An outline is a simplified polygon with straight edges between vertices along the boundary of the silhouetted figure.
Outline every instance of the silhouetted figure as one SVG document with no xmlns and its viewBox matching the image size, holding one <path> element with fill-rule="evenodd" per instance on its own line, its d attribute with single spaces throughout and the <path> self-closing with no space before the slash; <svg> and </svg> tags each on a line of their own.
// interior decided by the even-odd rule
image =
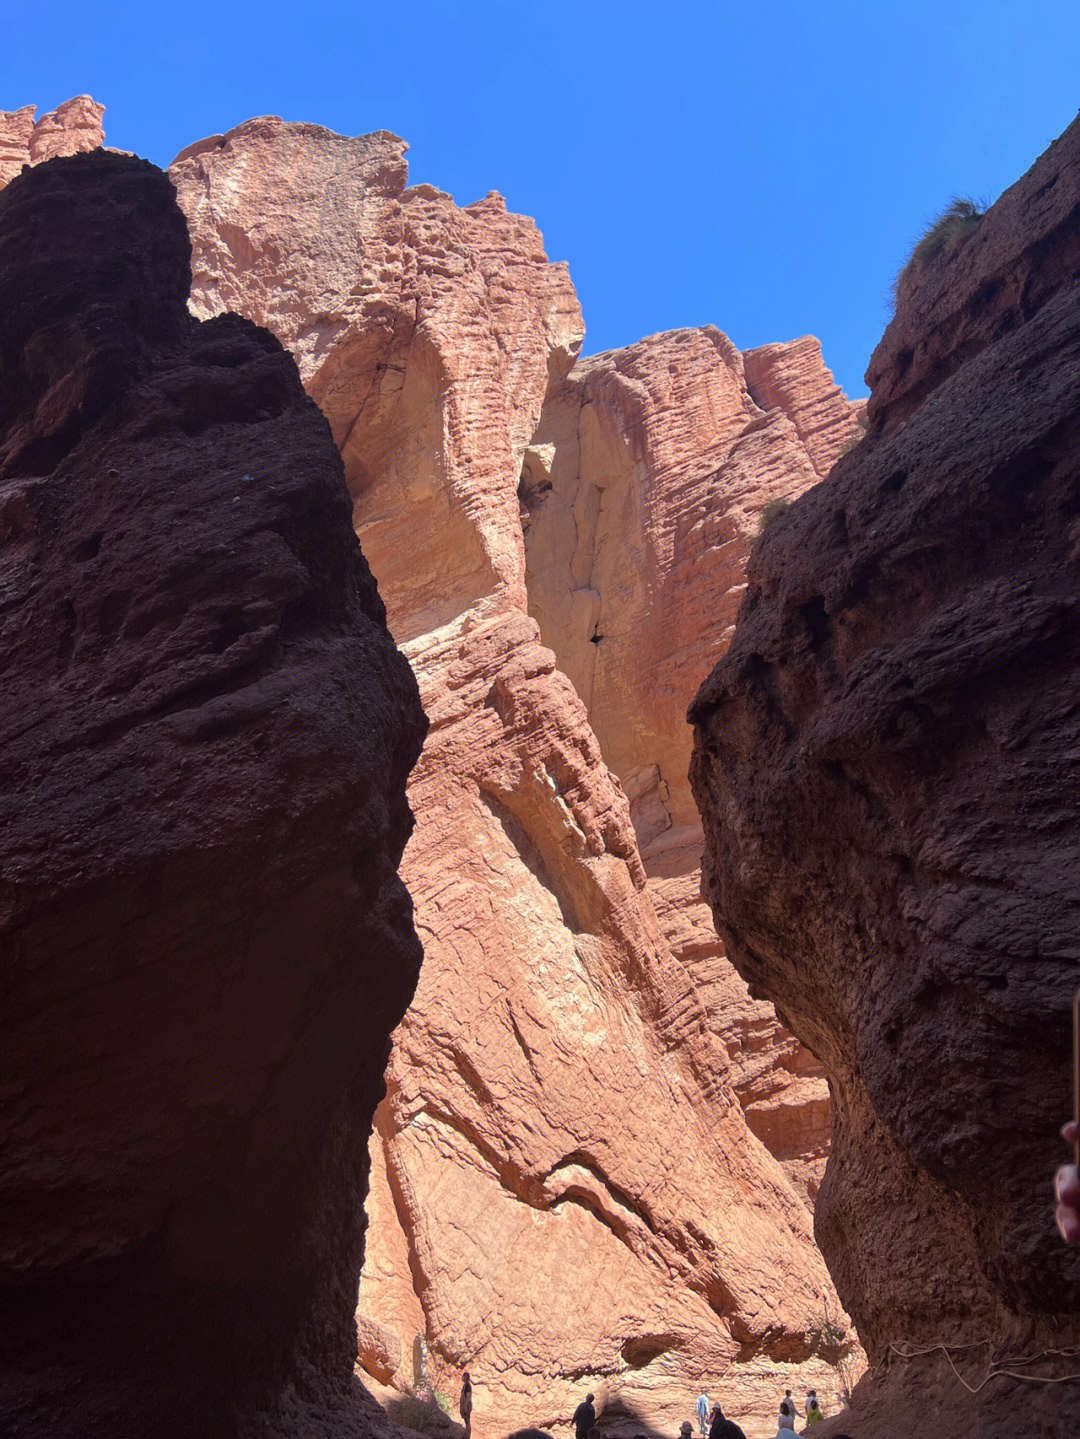
<svg viewBox="0 0 1080 1439">
<path fill-rule="evenodd" d="M 572 1421 L 575 1429 L 576 1439 L 587 1439 L 591 1430 L 595 1428 L 597 1415 L 594 1406 L 594 1395 L 590 1392 L 583 1403 L 578 1406 L 574 1413 Z"/>
<path fill-rule="evenodd" d="M 744 1432 L 735 1422 L 725 1417 L 718 1402 L 713 1410 L 708 1439 L 746 1439 Z"/>
<path fill-rule="evenodd" d="M 466 1439 L 471 1439 L 471 1418 L 473 1406 L 473 1394 L 470 1374 L 466 1370 L 464 1374 L 461 1392 L 459 1400 L 459 1411 L 465 1430 Z"/>
</svg>

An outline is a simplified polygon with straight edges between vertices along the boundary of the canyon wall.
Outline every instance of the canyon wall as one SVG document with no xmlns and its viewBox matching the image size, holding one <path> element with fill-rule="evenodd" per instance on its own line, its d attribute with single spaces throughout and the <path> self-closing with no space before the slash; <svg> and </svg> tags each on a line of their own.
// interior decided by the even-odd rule
<svg viewBox="0 0 1080 1439">
<path fill-rule="evenodd" d="M 761 1426 L 785 1383 L 836 1384 L 820 1361 L 807 1361 L 807 1329 L 833 1289 L 812 1240 L 805 1198 L 749 1127 L 735 1091 L 752 1089 L 750 1058 L 733 1059 L 698 990 L 707 966 L 721 963 L 695 893 L 694 818 L 683 778 L 690 736 L 677 737 L 681 708 L 724 631 L 694 637 L 654 703 L 640 662 L 611 688 L 584 683 L 573 646 L 546 632 L 541 591 L 532 581 L 539 516 L 528 512 L 529 475 L 560 437 L 542 438 L 574 389 L 618 362 L 609 357 L 571 369 L 581 342 L 581 315 L 564 266 L 548 265 L 537 229 L 492 195 L 463 209 L 429 186 L 407 187 L 402 142 L 387 133 L 349 140 L 312 126 L 262 118 L 185 150 L 170 170 L 193 232 L 196 312 L 235 308 L 273 330 L 291 350 L 343 453 L 357 529 L 431 718 L 431 733 L 409 789 L 418 824 L 403 861 L 426 954 L 416 999 L 398 1032 L 373 1142 L 372 1229 L 360 1297 L 361 1357 L 370 1374 L 400 1386 L 414 1378 L 414 1335 L 427 1336 L 429 1373 L 448 1390 L 471 1368 L 480 1429 L 564 1421 L 588 1382 L 633 1426 L 677 1424 L 702 1384 Z M 696 465 L 695 481 L 654 529 L 668 528 L 669 615 L 688 563 L 711 565 L 732 599 L 760 506 L 817 478 L 811 452 L 780 400 L 753 403 L 739 357 L 716 331 L 656 341 L 698 367 L 685 382 L 716 398 L 680 451 Z M 749 1006 L 725 973 L 731 1010 L 766 1054 L 763 1114 L 775 1091 L 808 1086 L 806 1130 L 820 1146 L 824 1119 L 820 1080 L 791 1075 L 806 1063 L 764 1006 Z M 661 859 L 647 873 L 620 774 L 642 814 L 631 771 L 661 764 L 682 832 L 670 889 Z M 825 453 L 855 426 L 809 342 L 800 342 L 808 392 L 792 405 Z M 652 479 L 640 456 L 625 481 L 628 526 Z M 648 577 L 636 576 L 626 625 L 647 626 Z M 722 530 L 709 506 L 734 510 L 726 568 L 711 556 Z M 617 749 L 620 729 L 644 703 L 640 747 Z M 518 488 L 522 475 L 531 548 L 528 568 Z M 702 437 L 714 416 L 723 430 L 715 445 Z M 565 653 L 569 677 L 540 637 Z M 642 419 L 655 447 L 664 426 Z M 762 354 L 762 376 L 785 369 Z"/>
<path fill-rule="evenodd" d="M 50 1439 L 371 1434 L 388 1430 L 382 1412 L 355 1384 L 353 1311 L 361 1254 L 368 1137 L 395 1026 L 412 995 L 420 960 L 409 898 L 395 871 L 411 825 L 404 784 L 425 730 L 414 679 L 387 634 L 384 610 L 353 533 L 341 461 L 328 427 L 277 339 L 232 314 L 199 323 L 187 312 L 191 243 L 170 182 L 150 164 L 98 150 L 36 165 L 0 193 L 0 642 L 5 687 L 0 716 L 0 934 L 5 966 L 4 1042 L 0 1067 L 0 1429 Z"/>
<path fill-rule="evenodd" d="M 749 585 L 730 650 L 695 699 L 694 790 L 706 822 L 706 885 L 730 955 L 755 994 L 770 998 L 827 1068 L 834 1100 L 833 1148 L 815 1212 L 817 1235 L 875 1369 L 859 1386 L 851 1429 L 867 1439 L 900 1439 L 913 1431 L 940 1439 L 1060 1436 L 1080 1432 L 1079 1255 L 1063 1246 L 1052 1221 L 1051 1174 L 1065 1155 L 1057 1130 L 1070 1109 L 1070 1003 L 1080 972 L 1080 610 L 1080 121 L 990 210 L 963 245 L 953 245 L 903 287 L 896 315 L 870 363 L 869 436 L 765 532 L 750 561 Z"/>
<path fill-rule="evenodd" d="M 770 1005 L 753 1000 L 724 955 L 700 887 L 701 826 L 687 778 L 692 736 L 685 720 L 685 702 L 728 643 L 745 583 L 745 565 L 765 507 L 794 496 L 815 483 L 862 430 L 858 414 L 836 387 L 812 338 L 741 354 L 719 330 L 708 327 L 653 336 L 629 348 L 580 361 L 549 398 L 525 457 L 520 485 L 530 613 L 584 703 L 603 755 L 626 792 L 653 907 L 668 945 L 689 976 L 730 1066 L 730 1076 L 753 1131 L 783 1163 L 797 1188 L 812 1197 L 824 1166 L 829 1131 L 827 1086 L 814 1057 L 781 1028 Z"/>
</svg>

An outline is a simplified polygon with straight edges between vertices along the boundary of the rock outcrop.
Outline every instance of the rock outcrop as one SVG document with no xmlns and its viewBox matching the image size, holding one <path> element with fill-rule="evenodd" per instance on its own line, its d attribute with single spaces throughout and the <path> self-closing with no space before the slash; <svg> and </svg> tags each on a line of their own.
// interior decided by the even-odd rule
<svg viewBox="0 0 1080 1439">
<path fill-rule="evenodd" d="M 231 314 L 198 324 L 187 312 L 191 246 L 169 180 L 147 163 L 102 152 L 54 160 L 16 177 L 0 196 L 0 538 L 3 556 L 0 832 L 0 937 L 5 963 L 4 1042 L 0 1054 L 0 1426 L 6 1434 L 55 1438 L 371 1433 L 386 1423 L 353 1380 L 355 1286 L 361 1259 L 367 1140 L 393 1030 L 412 995 L 420 958 L 408 896 L 395 871 L 411 825 L 404 788 L 425 724 L 411 674 L 387 634 L 383 607 L 354 537 L 340 459 L 325 421 L 302 390 L 294 363 L 270 334 Z"/>
<path fill-rule="evenodd" d="M 232 307 L 271 327 L 294 352 L 309 392 L 324 408 L 344 457 L 358 531 L 388 607 L 390 627 L 414 665 L 433 728 L 409 789 L 418 824 L 403 861 L 426 951 L 417 997 L 398 1033 L 373 1145 L 372 1230 L 360 1299 L 363 1359 L 376 1378 L 410 1382 L 420 1362 L 414 1335 L 427 1336 L 429 1375 L 449 1389 L 464 1366 L 474 1373 L 478 1428 L 557 1422 L 569 1414 L 586 1379 L 645 1421 L 671 1426 L 701 1383 L 717 1387 L 736 1413 L 766 1416 L 786 1376 L 826 1383 L 823 1367 L 791 1368 L 807 1355 L 807 1326 L 831 1290 L 804 1204 L 775 1160 L 749 1130 L 732 1088 L 736 1075 L 695 991 L 693 971 L 676 958 L 656 919 L 626 798 L 603 756 L 582 701 L 530 618 L 518 485 L 545 401 L 560 392 L 581 342 L 580 313 L 564 267 L 548 265 L 537 229 L 492 196 L 462 209 L 430 186 L 406 188 L 402 142 L 385 133 L 354 140 L 265 118 L 184 151 L 171 170 L 194 233 L 195 306 L 202 316 Z M 749 403 L 728 434 L 751 422 L 795 438 L 794 425 Z M 657 725 L 668 736 L 683 698 L 671 693 Z M 637 665 L 620 693 L 636 698 L 642 679 Z M 817 473 L 797 448 L 808 484 Z"/>
<path fill-rule="evenodd" d="M 987 214 L 968 244 L 931 264 L 908 291 L 871 364 L 870 436 L 766 531 L 751 560 L 749 588 L 730 651 L 695 699 L 694 790 L 706 821 L 708 890 L 730 955 L 755 994 L 769 998 L 827 1068 L 834 1102 L 833 1148 L 816 1209 L 816 1232 L 876 1371 L 861 1384 L 850 1428 L 867 1439 L 900 1439 L 917 1426 L 934 1439 L 1080 1433 L 1079 1254 L 1064 1248 L 1051 1221 L 1050 1176 L 1064 1155 L 1057 1131 L 1069 1107 L 1069 1005 L 1080 975 L 1080 574 L 1080 121 Z"/>
<path fill-rule="evenodd" d="M 666 939 L 689 976 L 731 1064 L 731 1077 L 751 1125 L 804 1192 L 814 1194 L 828 1147 L 828 1104 L 825 1080 L 814 1058 L 779 1026 L 770 1005 L 754 1001 L 724 956 L 707 906 L 700 897 L 701 826 L 687 778 L 692 739 L 683 704 L 727 645 L 744 588 L 746 561 L 766 506 L 792 498 L 816 482 L 861 429 L 857 415 L 832 380 L 811 337 L 742 354 L 718 330 L 706 328 L 657 335 L 620 351 L 580 361 L 546 403 L 536 435 L 526 451 L 520 488 L 526 547 L 529 608 L 584 703 L 604 756 L 627 794 L 652 901 Z"/>
<path fill-rule="evenodd" d="M 1075 163 L 1075 122 L 1038 160 L 1022 181 L 1010 188 L 994 205 L 992 223 L 981 223 L 968 238 L 916 273 L 902 291 L 896 313 L 869 362 L 866 379 L 871 391 L 866 418 L 875 432 L 887 428 L 911 414 L 942 381 L 982 350 L 1025 323 L 1063 286 L 1071 283 L 1080 266 L 1080 174 Z"/>
<path fill-rule="evenodd" d="M 30 105 L 13 112 L 0 112 L 0 189 L 28 165 L 34 165 L 56 157 L 88 152 L 101 147 L 104 142 L 102 123 L 105 107 L 85 95 L 68 100 L 35 122 L 36 106 Z"/>
</svg>

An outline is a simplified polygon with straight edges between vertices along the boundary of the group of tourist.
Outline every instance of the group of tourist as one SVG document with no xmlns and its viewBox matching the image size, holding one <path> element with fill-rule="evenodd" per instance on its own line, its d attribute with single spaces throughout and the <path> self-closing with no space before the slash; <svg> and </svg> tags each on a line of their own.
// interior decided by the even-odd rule
<svg viewBox="0 0 1080 1439">
<path fill-rule="evenodd" d="M 706 1394 L 700 1394 L 697 1403 L 697 1415 L 701 1439 L 746 1439 L 742 1429 L 724 1415 L 720 1403 L 712 1404 Z M 788 1439 L 795 1432 L 798 1413 L 796 1403 L 789 1388 L 779 1406 L 777 1439 Z M 805 1426 L 801 1433 L 807 1433 L 824 1418 L 815 1390 L 811 1389 L 807 1393 L 805 1404 Z M 681 1427 L 681 1439 L 688 1439 L 692 1434 L 692 1425 L 686 1421 Z"/>
<path fill-rule="evenodd" d="M 1070 1244 L 1080 1244 L 1080 1165 L 1066 1165 L 1058 1171 L 1055 1183 L 1056 1219 L 1063 1238 Z M 740 1426 L 725 1416 L 719 1403 L 713 1404 L 704 1392 L 698 1397 L 696 1411 L 701 1439 L 747 1439 Z M 577 1407 L 572 1418 L 576 1439 L 600 1439 L 594 1395 L 589 1393 L 584 1402 Z M 796 1432 L 798 1408 L 789 1388 L 780 1403 L 776 1439 L 787 1439 Z M 466 1371 L 459 1401 L 459 1410 L 467 1439 L 471 1439 L 471 1423 L 473 1404 L 471 1377 Z M 809 1433 L 824 1417 L 815 1390 L 809 1389 L 805 1400 L 805 1423 L 801 1433 Z M 1075 1144 L 1080 1138 L 1080 1124 L 1072 1120 L 1062 1131 L 1064 1139 Z M 680 1439 L 693 1439 L 693 1425 L 686 1420 L 680 1427 Z M 851 1439 L 846 1435 L 837 1435 L 834 1439 Z"/>
<path fill-rule="evenodd" d="M 698 1397 L 696 1410 L 701 1439 L 746 1439 L 744 1432 L 738 1424 L 725 1416 L 719 1402 L 713 1403 L 705 1393 Z M 594 1402 L 596 1398 L 591 1392 L 575 1411 L 572 1420 L 575 1431 L 575 1439 L 600 1439 Z M 789 1388 L 779 1406 L 777 1439 L 788 1439 L 795 1433 L 798 1416 L 797 1406 Z M 814 1389 L 807 1391 L 805 1406 L 805 1426 L 800 1432 L 806 1434 L 825 1417 Z M 680 1439 L 693 1439 L 693 1425 L 685 1420 L 680 1426 Z M 838 1435 L 835 1439 L 849 1439 L 844 1435 Z"/>
</svg>

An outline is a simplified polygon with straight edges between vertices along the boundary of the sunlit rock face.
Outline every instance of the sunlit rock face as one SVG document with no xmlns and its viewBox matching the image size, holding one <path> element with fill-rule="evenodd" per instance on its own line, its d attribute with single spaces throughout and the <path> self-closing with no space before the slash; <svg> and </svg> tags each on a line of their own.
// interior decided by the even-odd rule
<svg viewBox="0 0 1080 1439">
<path fill-rule="evenodd" d="M 1080 1255 L 1063 1246 L 1053 1225 L 1049 1178 L 1064 1155 L 1057 1131 L 1069 1108 L 1070 1001 L 1077 984 L 1080 913 L 1080 623 L 1077 616 L 1080 492 L 1080 123 L 1074 124 L 988 213 L 971 239 L 918 274 L 871 361 L 870 435 L 766 531 L 750 560 L 749 585 L 730 650 L 696 697 L 693 783 L 707 833 L 706 884 L 730 956 L 755 993 L 769 998 L 826 1066 L 834 1097 L 833 1148 L 816 1208 L 816 1232 L 872 1362 L 850 1428 L 873 1439 L 900 1439 L 913 1431 L 940 1438 L 1071 1435 L 1080 1428 L 1076 1370 Z M 1007 1373 L 982 1384 L 995 1362 Z"/>
<path fill-rule="evenodd" d="M 734 1412 L 765 1419 L 783 1382 L 828 1382 L 822 1366 L 804 1365 L 806 1327 L 832 1286 L 812 1241 L 805 1199 L 748 1126 L 735 1089 L 745 1081 L 702 1003 L 698 975 L 667 937 L 682 921 L 659 922 L 626 794 L 596 732 L 610 714 L 596 684 L 584 695 L 545 645 L 530 607 L 519 483 L 530 471 L 544 404 L 558 402 L 581 342 L 581 316 L 565 268 L 547 263 L 537 229 L 491 196 L 463 209 L 431 187 L 406 188 L 402 142 L 386 133 L 352 140 L 267 118 L 191 147 L 170 170 L 193 232 L 196 313 L 232 307 L 271 327 L 291 349 L 343 452 L 357 529 L 387 605 L 390 627 L 414 665 L 432 728 L 409 791 L 418 822 L 403 863 L 426 953 L 418 994 L 397 1035 L 375 1139 L 368 1256 L 361 1288 L 361 1354 L 371 1373 L 399 1384 L 413 1379 L 414 1335 L 427 1335 L 430 1370 L 450 1389 L 464 1366 L 475 1376 L 477 1425 L 508 1429 L 568 1415 L 586 1379 L 648 1420 L 668 1426 L 684 1417 L 687 1394 L 718 1382 Z M 761 410 L 745 397 L 742 425 L 774 432 L 800 470 L 784 474 L 785 494 L 816 473 L 781 406 Z M 646 724 L 670 735 L 691 688 L 689 660 L 662 717 L 648 709 Z M 764 493 L 781 492 L 779 453 L 774 484 L 748 496 L 741 524 L 749 530 Z M 611 702 L 637 705 L 641 671 L 635 663 Z M 701 930 L 691 879 L 683 872 L 677 899 Z M 693 820 L 684 782 L 678 781 L 682 821 Z M 706 347 L 727 347 L 714 332 L 701 332 Z"/>
<path fill-rule="evenodd" d="M 104 144 L 102 124 L 104 106 L 95 102 L 88 96 L 81 96 L 67 101 L 35 122 L 36 106 L 30 105 L 13 112 L 0 112 L 0 187 L 4 186 L 27 165 L 34 165 L 55 157 L 91 151 Z"/>
<path fill-rule="evenodd" d="M 709 327 L 653 336 L 629 348 L 580 361 L 546 403 L 534 441 L 527 450 L 520 489 L 530 611 L 583 701 L 605 758 L 627 793 L 652 902 L 667 942 L 687 972 L 730 1061 L 732 1079 L 751 1126 L 809 1197 L 815 1193 L 829 1143 L 826 1081 L 812 1056 L 778 1024 L 772 1006 L 753 1000 L 724 956 L 708 907 L 700 896 L 701 825 L 687 779 L 692 736 L 685 720 L 685 701 L 727 645 L 745 586 L 745 567 L 766 506 L 779 504 L 812 486 L 861 431 L 856 412 L 836 387 L 811 337 L 742 354 L 716 329 Z"/>
<path fill-rule="evenodd" d="M 45 162 L 16 177 L 0 195 L 0 538 L 3 558 L 0 832 L 0 946 L 5 960 L 4 1037 L 0 1060 L 0 1430 L 48 1439 L 385 1434 L 383 1413 L 355 1386 L 353 1309 L 360 1264 L 367 1144 L 393 1030 L 411 997 L 421 957 L 407 894 L 395 871 L 411 825 L 404 784 L 425 730 L 414 679 L 386 630 L 384 609 L 355 539 L 340 457 L 327 426 L 277 339 L 233 314 L 199 323 L 187 312 L 191 244 L 167 177 L 144 162 L 99 151 Z"/>
</svg>

